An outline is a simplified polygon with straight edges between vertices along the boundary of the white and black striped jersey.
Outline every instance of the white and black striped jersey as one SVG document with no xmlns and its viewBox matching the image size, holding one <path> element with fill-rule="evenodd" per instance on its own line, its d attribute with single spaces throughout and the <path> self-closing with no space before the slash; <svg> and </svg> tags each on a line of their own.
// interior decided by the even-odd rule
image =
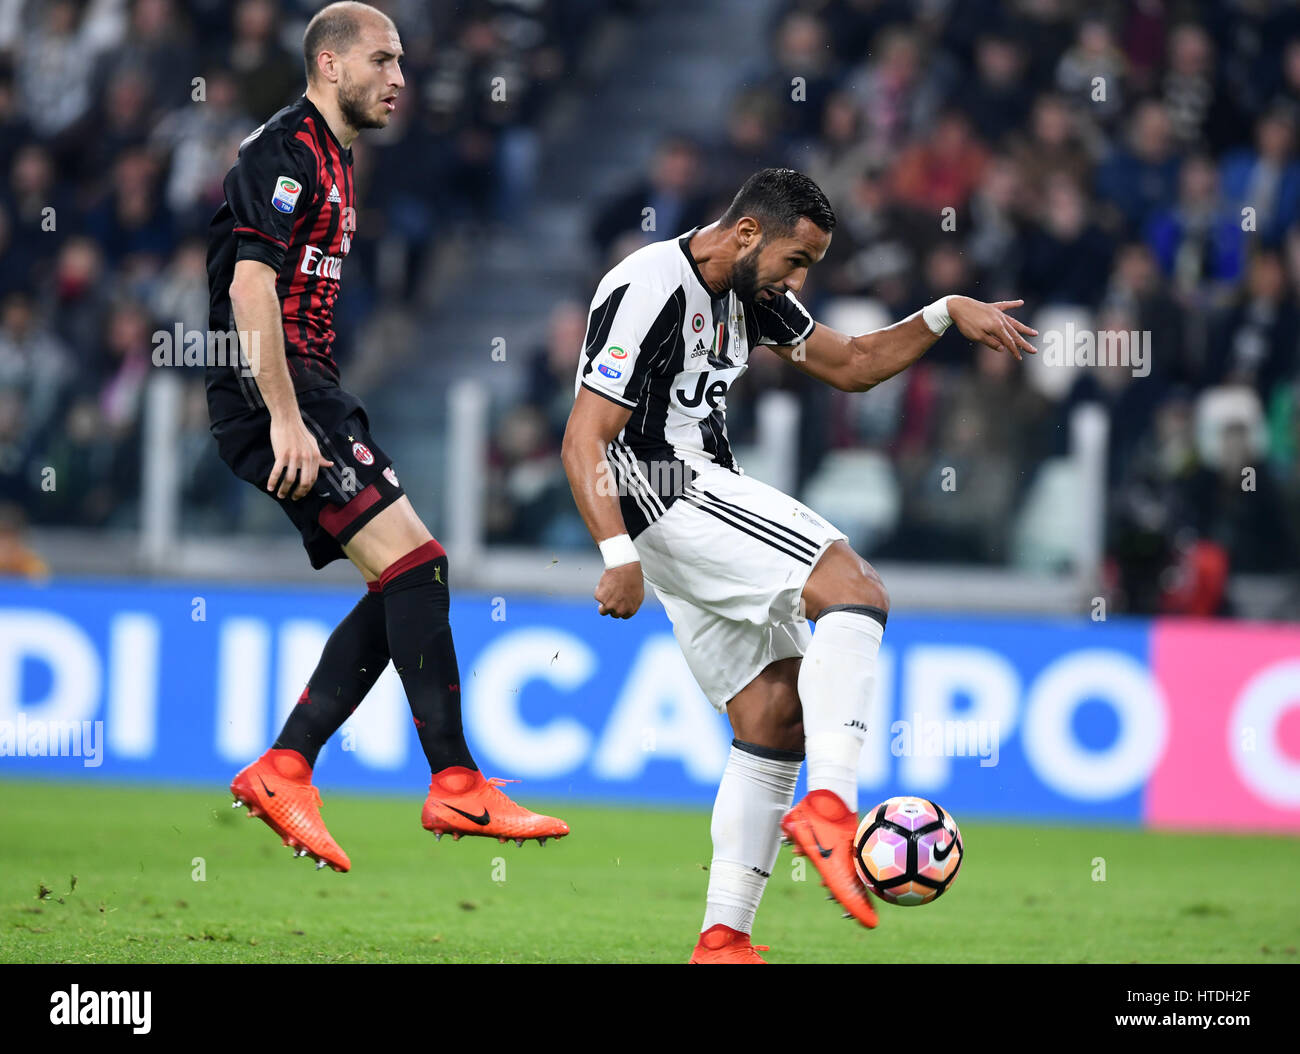
<svg viewBox="0 0 1300 1054">
<path fill-rule="evenodd" d="M 593 298 L 575 389 L 582 387 L 633 411 L 625 427 L 607 449 L 607 457 L 615 478 L 628 531 L 633 538 L 658 518 L 696 477 L 696 468 L 712 465 L 740 473 L 728 441 L 725 418 L 727 390 L 747 369 L 750 351 L 756 344 L 793 345 L 808 337 L 815 322 L 792 293 L 766 301 L 743 302 L 730 290 L 718 298 L 709 292 L 688 247 L 697 228 L 680 237 L 646 246 L 626 257 L 603 277 Z"/>
</svg>

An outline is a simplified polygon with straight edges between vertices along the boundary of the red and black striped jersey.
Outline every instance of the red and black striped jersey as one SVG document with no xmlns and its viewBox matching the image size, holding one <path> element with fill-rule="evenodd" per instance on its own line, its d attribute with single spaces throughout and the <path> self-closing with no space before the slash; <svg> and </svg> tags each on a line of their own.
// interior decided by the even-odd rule
<svg viewBox="0 0 1300 1054">
<path fill-rule="evenodd" d="M 229 297 L 236 261 L 250 259 L 265 263 L 276 271 L 287 365 L 297 393 L 340 383 L 334 348 L 333 311 L 339 295 L 342 265 L 357 229 L 351 151 L 343 148 L 314 104 L 305 95 L 278 112 L 241 142 L 236 162 L 224 179 L 225 201 L 210 222 L 208 257 L 211 332 L 228 334 L 237 329 Z M 208 397 L 215 418 L 264 405 L 251 372 L 235 355 L 208 356 L 206 374 Z"/>
</svg>

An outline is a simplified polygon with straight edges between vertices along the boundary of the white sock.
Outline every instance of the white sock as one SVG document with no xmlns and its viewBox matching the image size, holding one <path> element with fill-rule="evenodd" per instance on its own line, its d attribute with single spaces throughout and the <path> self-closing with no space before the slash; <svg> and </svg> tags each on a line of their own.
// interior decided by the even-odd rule
<svg viewBox="0 0 1300 1054">
<path fill-rule="evenodd" d="M 705 915 L 701 931 L 719 923 L 746 934 L 751 933 L 754 916 L 779 851 L 781 817 L 791 807 L 802 758 L 797 754 L 734 741 L 717 794 L 711 824 L 713 847 Z"/>
<path fill-rule="evenodd" d="M 828 610 L 818 618 L 812 641 L 802 660 L 798 680 L 798 689 L 803 712 L 809 790 L 827 789 L 837 794 L 852 811 L 858 808 L 857 772 L 862 745 L 867 734 L 866 719 L 874 688 L 876 662 L 884 630 L 883 623 L 867 612 L 875 609 L 849 606 Z"/>
</svg>

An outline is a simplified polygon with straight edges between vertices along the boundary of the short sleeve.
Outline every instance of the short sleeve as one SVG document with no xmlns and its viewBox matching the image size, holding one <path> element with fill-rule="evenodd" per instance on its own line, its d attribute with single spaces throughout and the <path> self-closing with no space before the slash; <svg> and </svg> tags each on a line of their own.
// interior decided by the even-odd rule
<svg viewBox="0 0 1300 1054">
<path fill-rule="evenodd" d="M 784 346 L 796 344 L 806 339 L 816 324 L 808 312 L 789 290 L 784 296 L 768 301 L 757 300 L 753 302 L 760 332 L 758 343 L 767 345 Z"/>
<path fill-rule="evenodd" d="M 578 369 L 578 384 L 626 408 L 636 408 L 645 380 L 662 357 L 659 352 L 670 343 L 681 324 L 680 308 L 675 298 L 656 293 L 642 285 L 627 282 L 608 290 L 599 288 L 591 306 L 583 352 Z"/>
<path fill-rule="evenodd" d="M 224 189 L 234 220 L 233 232 L 238 240 L 237 259 L 257 259 L 278 271 L 283 263 L 295 222 L 308 205 L 314 189 L 314 169 L 309 163 L 310 156 L 304 147 L 282 130 L 265 133 L 260 129 L 241 144 L 238 160 L 226 177 Z"/>
</svg>

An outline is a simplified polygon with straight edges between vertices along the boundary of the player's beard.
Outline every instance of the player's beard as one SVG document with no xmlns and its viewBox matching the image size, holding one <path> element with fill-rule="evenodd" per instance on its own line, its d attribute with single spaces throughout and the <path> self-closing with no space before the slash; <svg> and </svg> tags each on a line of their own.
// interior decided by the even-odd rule
<svg viewBox="0 0 1300 1054">
<path fill-rule="evenodd" d="M 732 290 L 742 303 L 753 303 L 759 291 L 757 269 L 758 259 L 763 243 L 761 240 L 759 245 L 748 254 L 737 259 L 733 266 L 730 282 Z"/>
<path fill-rule="evenodd" d="M 338 103 L 341 114 L 345 122 L 354 129 L 372 129 L 386 127 L 383 121 L 370 115 L 367 109 L 367 93 L 352 80 L 344 70 L 340 82 L 338 92 Z"/>
</svg>

